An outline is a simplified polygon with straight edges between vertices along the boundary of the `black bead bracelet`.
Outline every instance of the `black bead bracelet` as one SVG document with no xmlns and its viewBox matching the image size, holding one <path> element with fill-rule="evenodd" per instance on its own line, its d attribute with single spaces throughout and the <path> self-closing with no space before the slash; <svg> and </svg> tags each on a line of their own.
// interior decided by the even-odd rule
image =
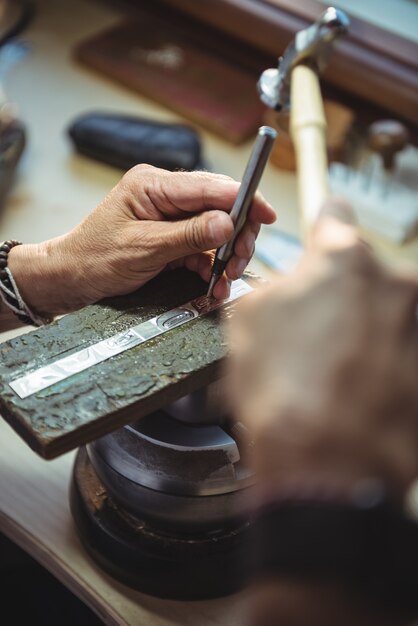
<svg viewBox="0 0 418 626">
<path fill-rule="evenodd" d="M 22 244 L 22 242 L 12 239 L 3 242 L 0 246 L 0 280 L 1 296 L 3 301 L 13 312 L 19 320 L 26 324 L 39 324 L 40 322 L 37 316 L 33 315 L 32 317 L 26 314 L 27 312 L 31 313 L 28 307 L 24 304 L 13 278 L 11 281 L 11 274 L 9 269 L 8 271 L 8 257 L 10 250 L 14 247 Z"/>
<path fill-rule="evenodd" d="M 0 280 L 7 283 L 10 282 L 6 271 L 5 270 L 7 266 L 8 262 L 8 255 L 11 249 L 16 246 L 22 244 L 22 242 L 15 240 L 11 239 L 6 241 L 1 244 L 0 249 Z"/>
</svg>

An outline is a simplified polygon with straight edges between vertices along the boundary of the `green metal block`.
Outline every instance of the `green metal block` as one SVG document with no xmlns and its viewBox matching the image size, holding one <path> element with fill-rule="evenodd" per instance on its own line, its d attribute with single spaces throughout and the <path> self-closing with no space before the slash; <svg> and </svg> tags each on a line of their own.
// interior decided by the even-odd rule
<svg viewBox="0 0 418 626">
<path fill-rule="evenodd" d="M 220 365 L 228 351 L 220 321 L 221 312 L 214 311 L 187 323 L 74 375 L 41 391 L 22 399 L 8 386 L 11 381 L 61 358 L 116 334 L 199 296 L 206 292 L 207 286 L 196 274 L 181 269 L 162 274 L 136 292 L 125 296 L 108 299 L 66 316 L 54 323 L 0 345 L 0 413 L 36 453 L 46 458 L 53 458 L 99 437 L 162 407 L 218 378 L 220 374 Z"/>
</svg>

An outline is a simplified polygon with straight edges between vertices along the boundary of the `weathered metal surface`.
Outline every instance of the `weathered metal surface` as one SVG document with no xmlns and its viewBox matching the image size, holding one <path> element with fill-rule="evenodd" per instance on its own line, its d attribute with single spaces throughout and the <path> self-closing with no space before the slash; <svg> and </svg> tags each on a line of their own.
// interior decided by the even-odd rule
<svg viewBox="0 0 418 626">
<path fill-rule="evenodd" d="M 213 299 L 203 295 L 152 318 L 128 328 L 96 343 L 67 355 L 57 357 L 53 362 L 48 364 L 12 381 L 9 386 L 22 398 L 28 397 L 104 361 L 157 337 L 214 310 L 227 307 L 233 301 L 252 291 L 252 287 L 241 279 L 234 281 L 231 287 L 231 293 L 228 299 L 222 301 Z"/>
<path fill-rule="evenodd" d="M 228 352 L 220 322 L 220 314 L 215 311 L 90 368 L 24 399 L 19 398 L 9 386 L 9 382 L 56 359 L 125 330 L 138 323 L 205 293 L 207 285 L 194 274 L 182 269 L 161 275 L 133 294 L 106 300 L 69 315 L 50 325 L 0 345 L 0 413 L 36 452 L 46 458 L 52 458 L 92 440 L 159 408 L 216 379 L 219 375 L 219 365 Z"/>
</svg>

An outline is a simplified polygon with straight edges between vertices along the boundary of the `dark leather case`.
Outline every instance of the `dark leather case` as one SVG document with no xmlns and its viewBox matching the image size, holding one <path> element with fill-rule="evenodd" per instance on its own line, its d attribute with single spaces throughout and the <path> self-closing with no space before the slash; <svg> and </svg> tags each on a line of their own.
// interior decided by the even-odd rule
<svg viewBox="0 0 418 626">
<path fill-rule="evenodd" d="M 199 167 L 201 162 L 201 146 L 199 137 L 193 129 L 184 125 L 162 123 L 135 117 L 116 115 L 93 112 L 82 116 L 76 119 L 69 128 L 69 134 L 78 152 L 84 155 L 127 171 L 136 164 L 145 163 L 169 170 L 183 169 L 188 170 L 193 170 Z"/>
</svg>

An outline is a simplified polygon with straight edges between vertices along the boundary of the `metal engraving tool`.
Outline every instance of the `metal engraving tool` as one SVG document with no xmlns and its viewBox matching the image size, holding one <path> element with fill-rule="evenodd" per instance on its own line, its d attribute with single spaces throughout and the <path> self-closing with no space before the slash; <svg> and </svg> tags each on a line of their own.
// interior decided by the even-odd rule
<svg viewBox="0 0 418 626">
<path fill-rule="evenodd" d="M 234 232 L 232 237 L 229 242 L 217 249 L 208 290 L 207 297 L 212 297 L 214 287 L 222 275 L 228 262 L 233 255 L 235 243 L 246 221 L 251 204 L 270 154 L 275 139 L 277 135 L 277 131 L 268 126 L 262 126 L 259 130 L 256 140 L 243 176 L 242 182 L 236 199 L 232 209 L 230 215 L 234 223 Z"/>
</svg>

